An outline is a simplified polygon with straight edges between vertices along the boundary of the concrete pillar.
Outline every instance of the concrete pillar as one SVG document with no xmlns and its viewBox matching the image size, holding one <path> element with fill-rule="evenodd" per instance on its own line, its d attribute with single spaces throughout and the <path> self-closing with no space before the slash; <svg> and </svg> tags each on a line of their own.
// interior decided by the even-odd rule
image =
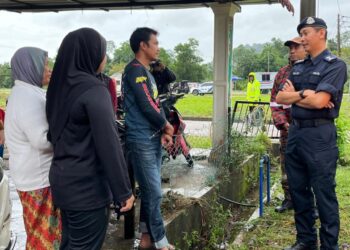
<svg viewBox="0 0 350 250">
<path fill-rule="evenodd" d="M 301 0 L 300 5 L 300 21 L 302 20 L 306 17 L 312 16 L 316 16 L 316 0 Z"/>
<path fill-rule="evenodd" d="M 233 23 L 233 15 L 241 10 L 240 6 L 232 3 L 221 4 L 217 3 L 210 6 L 214 13 L 214 80 L 213 103 L 212 136 L 213 148 L 223 144 L 227 137 L 227 127 L 229 103 L 231 92 L 232 51 Z"/>
</svg>

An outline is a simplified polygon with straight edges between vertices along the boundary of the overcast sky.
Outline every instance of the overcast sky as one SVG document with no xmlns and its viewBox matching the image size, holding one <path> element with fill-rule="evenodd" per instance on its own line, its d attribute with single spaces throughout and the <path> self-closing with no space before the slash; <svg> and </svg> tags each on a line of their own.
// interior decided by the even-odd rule
<svg viewBox="0 0 350 250">
<path fill-rule="evenodd" d="M 160 45 L 166 49 L 173 49 L 176 44 L 185 42 L 192 37 L 199 40 L 199 54 L 207 61 L 211 61 L 213 56 L 213 28 L 214 16 L 210 8 L 197 8 L 198 9 L 162 10 L 104 11 L 70 11 L 55 13 L 26 13 L 22 14 L 0 11 L 0 63 L 8 62 L 15 51 L 19 48 L 25 46 L 35 46 L 49 51 L 49 57 L 55 56 L 61 41 L 68 32 L 81 27 L 91 27 L 96 29 L 108 40 L 113 40 L 117 45 L 129 39 L 131 33 L 136 27 L 147 26 L 157 29 L 160 33 Z M 299 21 L 300 5 L 299 0 L 291 0 L 296 10 L 294 16 L 279 4 L 267 5 L 242 6 L 242 11 L 234 15 L 234 47 L 243 44 L 248 44 L 268 42 L 274 37 L 286 40 L 297 35 L 296 28 Z M 329 37 L 334 37 L 336 33 L 336 24 L 338 11 L 343 15 L 350 15 L 350 0 L 318 0 L 318 5 L 317 15 L 326 21 L 329 31 Z M 348 23 L 343 25 L 344 29 L 350 30 L 350 18 L 344 18 Z"/>
</svg>

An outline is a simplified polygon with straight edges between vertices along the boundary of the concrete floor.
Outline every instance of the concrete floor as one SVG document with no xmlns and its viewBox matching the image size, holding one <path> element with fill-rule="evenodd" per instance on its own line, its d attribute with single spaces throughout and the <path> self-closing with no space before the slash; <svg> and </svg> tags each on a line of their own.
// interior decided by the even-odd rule
<svg viewBox="0 0 350 250">
<path fill-rule="evenodd" d="M 162 184 L 164 194 L 170 190 L 171 190 L 187 197 L 195 197 L 200 195 L 201 190 L 205 187 L 207 182 L 215 175 L 215 169 L 207 164 L 207 160 L 195 161 L 193 168 L 188 168 L 184 156 L 178 156 L 176 160 L 170 160 L 169 162 L 165 163 L 162 169 L 162 178 L 168 180 L 167 183 Z M 115 250 L 113 249 L 124 250 L 137 249 L 138 242 L 137 238 L 138 234 L 136 233 L 136 239 L 128 240 L 124 240 L 124 224 L 123 217 L 117 222 L 116 215 L 112 212 L 104 246 L 103 247 L 104 250 Z M 22 216 L 22 207 L 19 198 L 9 172 L 7 169 L 6 173 L 9 177 L 10 180 L 11 198 L 13 206 L 12 208 L 11 223 L 12 232 L 16 235 L 17 239 L 15 250 L 21 250 L 25 249 L 26 236 Z M 207 150 L 196 149 L 192 149 L 191 153 L 197 158 L 206 158 L 209 153 Z M 137 201 L 136 216 L 139 211 L 139 205 Z M 9 160 L 4 160 L 7 165 Z M 135 220 L 137 223 L 138 219 L 138 215 Z M 137 229 L 137 225 L 135 225 L 135 232 Z"/>
<path fill-rule="evenodd" d="M 164 165 L 162 169 L 162 178 L 168 180 L 168 182 L 162 184 L 163 194 L 171 190 L 187 197 L 197 197 L 201 195 L 201 191 L 205 188 L 207 180 L 211 178 L 215 173 L 215 169 L 209 166 L 206 160 L 200 161 L 195 161 L 193 168 L 188 168 L 184 157 L 180 156 L 176 160 L 172 160 Z M 103 250 L 124 250 L 137 249 L 139 241 L 138 239 L 139 235 L 137 232 L 137 227 L 139 207 L 139 200 L 137 200 L 136 208 L 135 231 L 136 238 L 132 240 L 124 240 L 124 222 L 122 217 L 120 221 L 117 221 L 114 213 L 111 217 L 109 226 Z M 205 152 L 199 149 L 199 152 L 203 154 Z"/>
</svg>

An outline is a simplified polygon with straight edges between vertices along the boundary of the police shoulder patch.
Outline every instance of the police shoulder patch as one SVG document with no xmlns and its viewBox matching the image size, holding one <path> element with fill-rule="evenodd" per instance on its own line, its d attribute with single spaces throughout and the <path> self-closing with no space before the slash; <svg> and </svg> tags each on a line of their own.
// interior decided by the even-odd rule
<svg viewBox="0 0 350 250">
<path fill-rule="evenodd" d="M 146 81 L 147 79 L 147 77 L 143 76 L 138 77 L 136 79 L 136 83 L 142 83 Z"/>
<path fill-rule="evenodd" d="M 328 62 L 333 62 L 337 60 L 337 56 L 333 55 L 328 55 L 324 57 L 324 60 Z"/>
</svg>

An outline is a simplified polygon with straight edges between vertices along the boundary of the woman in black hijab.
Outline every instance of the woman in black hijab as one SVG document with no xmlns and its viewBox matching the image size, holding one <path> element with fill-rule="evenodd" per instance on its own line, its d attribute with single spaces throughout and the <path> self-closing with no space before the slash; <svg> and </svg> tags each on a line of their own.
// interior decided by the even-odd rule
<svg viewBox="0 0 350 250">
<path fill-rule="evenodd" d="M 60 249 L 100 249 L 105 236 L 109 217 L 109 205 L 111 201 L 122 204 L 122 211 L 127 211 L 133 206 L 134 198 L 131 190 L 128 173 L 118 136 L 114 123 L 114 114 L 108 90 L 105 84 L 96 77 L 103 69 L 106 63 L 106 41 L 98 32 L 89 28 L 83 28 L 69 33 L 64 39 L 59 49 L 47 93 L 47 101 L 46 110 L 49 126 L 48 139 L 53 143 L 54 153 L 49 178 L 52 190 L 54 204 L 61 209 L 62 217 L 62 241 Z"/>
</svg>

